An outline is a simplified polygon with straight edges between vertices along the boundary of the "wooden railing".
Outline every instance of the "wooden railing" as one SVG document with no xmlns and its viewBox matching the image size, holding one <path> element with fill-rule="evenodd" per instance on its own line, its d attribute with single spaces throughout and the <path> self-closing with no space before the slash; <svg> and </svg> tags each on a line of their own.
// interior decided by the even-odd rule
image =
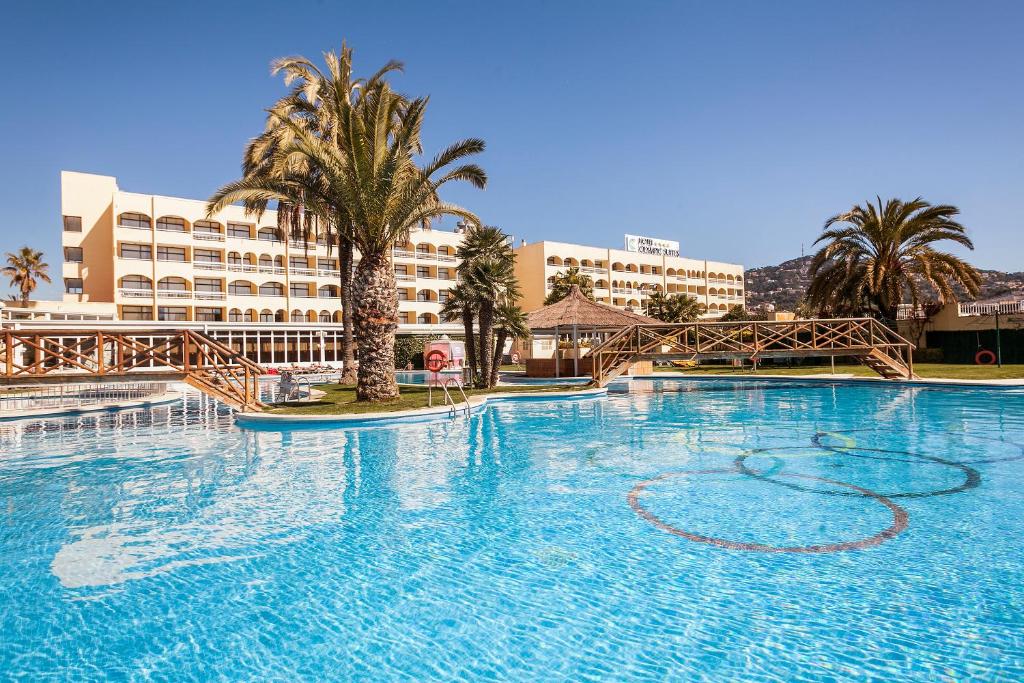
<svg viewBox="0 0 1024 683">
<path fill-rule="evenodd" d="M 260 408 L 258 378 L 264 371 L 261 366 L 223 344 L 192 330 L 93 330 L 67 329 L 37 330 L 4 330 L 0 335 L 0 377 L 4 384 L 35 384 L 51 382 L 79 382 L 87 377 L 102 381 L 116 381 L 120 378 L 137 379 L 148 378 L 183 381 L 211 396 L 240 410 L 251 410 Z"/>
<path fill-rule="evenodd" d="M 596 384 L 603 386 L 626 370 L 631 362 L 641 359 L 747 359 L 755 361 L 761 358 L 774 357 L 847 356 L 856 357 L 885 377 L 913 378 L 912 359 L 913 344 L 873 318 L 850 318 L 775 322 L 704 322 L 669 324 L 640 324 L 627 327 L 613 334 L 590 352 L 594 363 L 593 377 Z"/>
</svg>

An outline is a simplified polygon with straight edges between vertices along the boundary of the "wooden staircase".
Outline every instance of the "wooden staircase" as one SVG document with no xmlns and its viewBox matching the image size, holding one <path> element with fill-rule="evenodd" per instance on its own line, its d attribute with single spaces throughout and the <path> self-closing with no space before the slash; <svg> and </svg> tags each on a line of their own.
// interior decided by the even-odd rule
<svg viewBox="0 0 1024 683">
<path fill-rule="evenodd" d="M 0 382 L 7 385 L 80 382 L 84 380 L 102 382 L 133 381 L 137 380 L 182 381 L 239 411 L 258 410 L 264 407 L 259 398 L 258 377 L 266 372 L 262 367 L 229 347 L 194 330 L 169 331 L 163 330 L 54 330 L 4 330 L 0 335 Z"/>
<path fill-rule="evenodd" d="M 886 379 L 913 379 L 912 356 L 913 344 L 873 318 L 849 318 L 774 322 L 705 322 L 670 324 L 637 324 L 618 330 L 591 351 L 593 362 L 593 382 L 602 387 L 628 370 L 630 364 L 639 360 L 670 360 L 737 359 L 756 361 L 763 358 L 824 357 L 854 357 Z"/>
</svg>

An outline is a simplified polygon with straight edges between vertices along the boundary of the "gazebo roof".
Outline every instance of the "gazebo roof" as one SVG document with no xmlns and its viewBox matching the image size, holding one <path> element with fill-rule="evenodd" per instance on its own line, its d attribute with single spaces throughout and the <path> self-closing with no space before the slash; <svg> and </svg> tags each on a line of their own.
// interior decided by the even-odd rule
<svg viewBox="0 0 1024 683">
<path fill-rule="evenodd" d="M 555 303 L 538 309 L 527 314 L 527 325 L 532 330 L 553 330 L 556 326 L 560 328 L 569 328 L 574 325 L 585 328 L 599 328 L 603 329 L 627 327 L 636 324 L 650 324 L 660 322 L 655 319 L 592 301 L 583 294 L 577 285 L 573 285 L 566 297 Z"/>
</svg>

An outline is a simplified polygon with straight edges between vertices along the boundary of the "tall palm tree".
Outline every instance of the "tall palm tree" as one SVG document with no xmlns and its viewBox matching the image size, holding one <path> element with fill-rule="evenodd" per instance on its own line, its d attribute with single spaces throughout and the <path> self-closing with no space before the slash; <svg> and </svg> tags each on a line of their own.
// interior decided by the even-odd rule
<svg viewBox="0 0 1024 683">
<path fill-rule="evenodd" d="M 513 300 L 505 298 L 500 302 L 495 311 L 494 320 L 494 325 L 496 332 L 495 346 L 491 373 L 488 385 L 492 387 L 497 385 L 502 356 L 506 342 L 510 339 L 514 340 L 528 337 L 530 333 L 527 323 L 526 315 L 520 306 Z"/>
<path fill-rule="evenodd" d="M 976 269 L 960 258 L 935 248 L 935 243 L 949 241 L 973 250 L 965 227 L 954 219 L 960 211 L 952 205 L 932 205 L 920 198 L 907 202 L 892 198 L 884 204 L 876 197 L 877 203 L 854 207 L 829 219 L 816 243 L 826 243 L 814 256 L 809 269 L 811 279 L 806 298 L 813 307 L 835 314 L 854 314 L 867 311 L 876 313 L 888 320 L 895 320 L 899 306 L 907 296 L 915 307 L 920 305 L 926 292 L 935 295 L 940 303 L 955 299 L 957 286 L 974 296 L 980 291 L 981 278 Z"/>
<path fill-rule="evenodd" d="M 399 62 L 389 62 L 368 80 L 354 79 L 352 73 L 352 50 L 343 43 L 340 53 L 324 53 L 325 71 L 304 57 L 286 57 L 272 62 L 272 74 L 282 74 L 290 91 L 270 108 L 264 132 L 248 143 L 243 156 L 243 180 L 255 185 L 270 180 L 290 189 L 288 199 L 278 199 L 277 213 L 279 233 L 303 244 L 306 251 L 320 239 L 327 241 L 329 253 L 337 247 L 339 258 L 339 287 L 341 296 L 343 333 L 342 337 L 343 383 L 355 382 L 353 331 L 352 263 L 353 249 L 349 226 L 351 219 L 343 205 L 320 204 L 322 211 L 314 211 L 302 184 L 287 182 L 292 176 L 307 177 L 317 174 L 317 170 L 304 155 L 291 153 L 296 139 L 295 129 L 300 128 L 336 148 L 342 131 L 340 123 L 342 105 L 352 106 L 364 90 L 370 88 L 388 73 L 403 68 Z M 247 212 L 260 216 L 266 211 L 270 200 L 263 193 L 250 193 L 242 198 Z"/>
<path fill-rule="evenodd" d="M 564 272 L 560 271 L 554 276 L 551 291 L 545 299 L 544 304 L 549 305 L 564 299 L 569 293 L 573 285 L 579 286 L 581 293 L 590 299 L 594 300 L 593 287 L 593 280 L 588 276 L 582 273 L 578 267 L 570 267 Z"/>
<path fill-rule="evenodd" d="M 465 275 L 465 283 L 477 302 L 478 328 L 479 340 L 477 346 L 482 383 L 486 387 L 493 386 L 492 375 L 496 380 L 495 365 L 500 366 L 500 358 L 495 358 L 494 345 L 495 314 L 502 301 L 506 299 L 517 299 L 520 295 L 518 283 L 514 273 L 514 261 L 497 256 L 472 259 Z"/>
<path fill-rule="evenodd" d="M 394 376 L 394 341 L 397 324 L 397 293 L 390 254 L 395 242 L 405 242 L 410 231 L 448 214 L 473 222 L 479 221 L 470 211 L 439 199 L 439 188 L 452 181 L 465 181 L 481 189 L 486 185 L 486 174 L 478 165 L 459 162 L 484 150 L 484 141 L 471 138 L 449 146 L 421 168 L 414 159 L 422 150 L 420 136 L 427 104 L 425 97 L 409 100 L 394 92 L 383 78 L 365 87 L 357 102 L 339 102 L 337 145 L 323 139 L 287 118 L 281 122 L 290 127 L 295 139 L 283 153 L 304 157 L 314 174 L 288 174 L 282 179 L 241 180 L 222 188 L 209 204 L 213 210 L 246 198 L 288 201 L 299 187 L 306 203 L 314 213 L 329 211 L 331 207 L 342 207 L 350 222 L 347 227 L 353 246 L 362 253 L 353 281 L 355 329 L 360 351 L 356 398 L 373 402 L 393 400 L 400 394 Z"/>
<path fill-rule="evenodd" d="M 448 291 L 447 298 L 441 309 L 441 318 L 447 322 L 459 322 L 463 323 L 467 359 L 473 384 L 477 383 L 478 364 L 474 331 L 474 321 L 477 311 L 477 300 L 469 288 L 465 283 L 460 283 Z"/>
<path fill-rule="evenodd" d="M 677 323 L 692 322 L 705 312 L 703 304 L 693 298 L 683 294 L 668 295 L 660 291 L 656 291 L 649 295 L 646 302 L 646 315 L 670 323 Z"/>
<path fill-rule="evenodd" d="M 49 267 L 47 263 L 43 262 L 43 253 L 26 246 L 13 253 L 9 251 L 6 255 L 7 265 L 0 269 L 0 274 L 9 278 L 11 286 L 18 290 L 21 302 L 25 304 L 29 301 L 31 294 L 37 287 L 40 280 L 47 283 L 52 282 L 48 272 Z"/>
</svg>

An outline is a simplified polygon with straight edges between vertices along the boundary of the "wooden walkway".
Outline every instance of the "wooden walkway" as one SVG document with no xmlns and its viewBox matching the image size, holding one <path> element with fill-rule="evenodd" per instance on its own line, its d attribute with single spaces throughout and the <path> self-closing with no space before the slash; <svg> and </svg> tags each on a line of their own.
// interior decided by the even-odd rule
<svg viewBox="0 0 1024 683">
<path fill-rule="evenodd" d="M 886 326 L 872 318 L 850 318 L 775 322 L 704 322 L 669 324 L 636 324 L 616 332 L 590 352 L 594 363 L 593 380 L 599 386 L 603 386 L 627 370 L 630 363 L 641 359 L 662 360 L 757 359 L 843 356 L 854 357 L 886 378 L 913 378 L 912 353 L 914 345 Z"/>
<path fill-rule="evenodd" d="M 170 331 L 164 330 L 54 330 L 5 330 L 0 333 L 0 384 L 13 385 L 92 381 L 104 382 L 153 380 L 182 381 L 238 410 L 254 410 L 262 406 L 259 398 L 258 377 L 265 373 L 262 367 L 232 349 L 193 330 Z"/>
</svg>

